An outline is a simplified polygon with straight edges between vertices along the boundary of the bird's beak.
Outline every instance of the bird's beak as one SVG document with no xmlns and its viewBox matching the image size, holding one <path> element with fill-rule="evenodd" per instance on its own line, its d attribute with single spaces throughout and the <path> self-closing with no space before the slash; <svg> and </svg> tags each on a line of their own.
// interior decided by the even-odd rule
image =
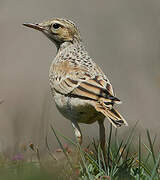
<svg viewBox="0 0 160 180">
<path fill-rule="evenodd" d="M 43 31 L 47 29 L 46 28 L 38 24 L 27 23 L 23 23 L 24 26 L 29 27 L 35 29 L 39 31 Z"/>
</svg>

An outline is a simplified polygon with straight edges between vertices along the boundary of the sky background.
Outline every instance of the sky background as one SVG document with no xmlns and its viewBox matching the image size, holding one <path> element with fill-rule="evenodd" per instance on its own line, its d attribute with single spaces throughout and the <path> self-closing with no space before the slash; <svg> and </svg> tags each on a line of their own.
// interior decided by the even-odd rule
<svg viewBox="0 0 160 180">
<path fill-rule="evenodd" d="M 134 125 L 136 121 L 139 121 L 138 126 L 139 131 L 143 134 L 145 129 L 149 128 L 151 132 L 156 133 L 160 136 L 160 119 L 159 115 L 160 109 L 160 9 L 160 1 L 156 0 L 133 0 L 103 0 L 99 1 L 95 0 L 82 0 L 80 1 L 70 0 L 1 0 L 0 4 L 0 99 L 4 99 L 4 103 L 0 105 L 0 152 L 13 153 L 19 151 L 19 146 L 32 142 L 39 145 L 41 150 L 45 152 L 45 136 L 48 135 L 53 149 L 59 147 L 50 129 L 50 123 L 58 130 L 68 137 L 75 140 L 74 135 L 70 121 L 67 120 L 57 111 L 49 89 L 48 73 L 50 65 L 56 54 L 56 46 L 51 42 L 42 34 L 31 29 L 22 26 L 22 23 L 29 22 L 33 23 L 48 20 L 54 17 L 63 17 L 74 21 L 78 25 L 85 45 L 90 55 L 93 59 L 103 70 L 111 82 L 117 95 L 123 102 L 118 108 L 127 121 L 130 127 Z M 88 143 L 93 137 L 98 138 L 98 125 L 97 123 L 90 125 L 81 125 L 84 138 L 84 143 Z M 123 134 L 129 128 L 120 128 L 119 133 Z M 109 126 L 108 120 L 106 119 L 105 127 Z"/>
</svg>

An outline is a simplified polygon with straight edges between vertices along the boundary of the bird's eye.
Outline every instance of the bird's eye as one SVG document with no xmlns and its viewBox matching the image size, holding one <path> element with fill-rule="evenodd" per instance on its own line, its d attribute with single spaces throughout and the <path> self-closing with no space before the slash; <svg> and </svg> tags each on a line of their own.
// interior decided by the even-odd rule
<svg viewBox="0 0 160 180">
<path fill-rule="evenodd" d="M 56 29 L 58 29 L 60 26 L 60 24 L 56 23 L 54 25 L 53 23 L 53 28 Z"/>
</svg>

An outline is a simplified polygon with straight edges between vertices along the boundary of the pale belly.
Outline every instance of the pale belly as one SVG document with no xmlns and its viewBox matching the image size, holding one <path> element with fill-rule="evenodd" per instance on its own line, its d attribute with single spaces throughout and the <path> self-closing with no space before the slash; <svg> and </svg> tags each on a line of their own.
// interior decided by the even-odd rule
<svg viewBox="0 0 160 180">
<path fill-rule="evenodd" d="M 106 117 L 101 113 L 96 111 L 94 107 L 90 104 L 92 103 L 88 101 L 90 100 L 82 100 L 78 98 L 75 98 L 67 97 L 63 95 L 56 93 L 54 95 L 54 99 L 57 107 L 61 114 L 68 119 L 72 121 L 76 121 L 79 123 L 91 124 L 92 123 L 96 121 L 102 120 Z"/>
</svg>

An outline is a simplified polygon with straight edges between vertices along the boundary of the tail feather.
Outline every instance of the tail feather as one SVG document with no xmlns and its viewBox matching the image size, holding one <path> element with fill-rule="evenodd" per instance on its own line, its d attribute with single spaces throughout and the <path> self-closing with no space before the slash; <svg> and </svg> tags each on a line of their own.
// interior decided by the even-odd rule
<svg viewBox="0 0 160 180">
<path fill-rule="evenodd" d="M 123 125 L 128 126 L 128 123 L 126 121 L 121 115 L 118 111 L 113 108 L 112 109 L 108 109 L 104 112 L 107 112 L 104 114 L 109 120 L 113 125 L 113 126 L 117 127 L 121 127 Z"/>
<path fill-rule="evenodd" d="M 128 123 L 126 121 L 121 115 L 118 111 L 113 108 L 111 108 L 111 109 L 104 106 L 100 106 L 96 108 L 97 110 L 98 111 L 104 114 L 112 124 L 113 126 L 117 128 L 117 127 L 121 127 L 123 125 L 128 126 Z"/>
<path fill-rule="evenodd" d="M 122 103 L 121 100 L 114 96 L 110 96 L 109 99 L 113 100 L 111 101 L 117 104 L 121 104 Z"/>
</svg>

